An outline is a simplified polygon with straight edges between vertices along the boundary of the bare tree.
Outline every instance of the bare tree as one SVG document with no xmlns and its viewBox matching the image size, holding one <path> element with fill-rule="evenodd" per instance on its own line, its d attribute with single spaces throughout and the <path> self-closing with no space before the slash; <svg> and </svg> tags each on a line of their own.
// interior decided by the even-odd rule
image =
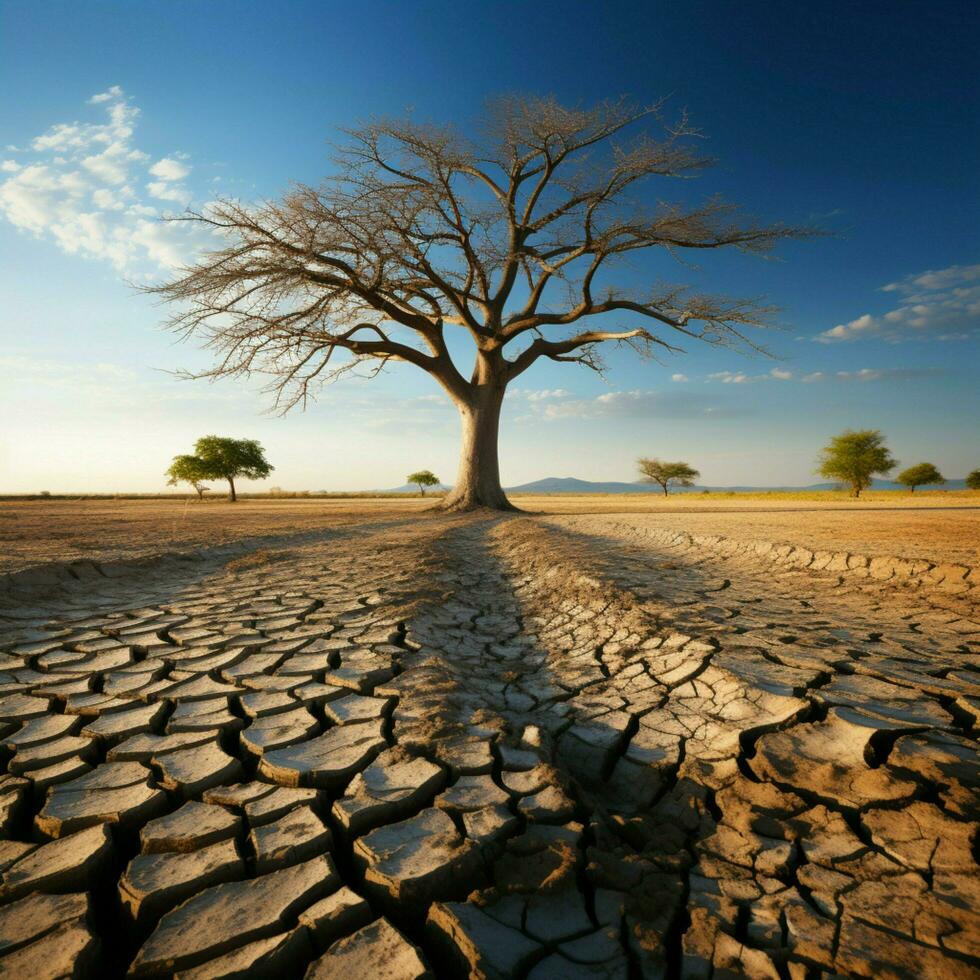
<svg viewBox="0 0 980 980">
<path fill-rule="evenodd" d="M 499 479 L 497 430 L 507 385 L 541 359 L 577 363 L 601 371 L 600 344 L 626 345 L 641 355 L 680 350 L 675 344 L 684 336 L 716 345 L 751 346 L 742 329 L 764 324 L 772 310 L 753 301 L 700 294 L 679 286 L 654 283 L 640 293 L 618 288 L 607 280 L 615 261 L 650 248 L 669 253 L 727 248 L 764 253 L 782 239 L 809 235 L 807 229 L 758 224 L 716 198 L 696 206 L 662 203 L 650 211 L 630 195 L 647 178 L 692 176 L 710 164 L 692 145 L 698 134 L 683 117 L 675 126 L 662 123 L 660 105 L 644 108 L 620 100 L 581 110 L 538 98 L 506 98 L 494 104 L 476 141 L 453 130 L 410 122 L 380 122 L 349 132 L 350 142 L 337 157 L 337 173 L 318 188 L 298 185 L 280 201 L 249 207 L 229 199 L 177 219 L 209 226 L 225 243 L 172 280 L 150 290 L 180 306 L 169 325 L 216 352 L 214 367 L 191 377 L 267 375 L 279 410 L 306 403 L 315 385 L 364 368 L 373 376 L 391 362 L 408 362 L 432 375 L 456 404 L 462 420 L 462 451 L 456 484 L 440 505 L 447 509 L 510 508 Z M 475 348 L 468 377 L 449 352 L 454 333 Z M 644 130 L 630 141 L 619 141 L 627 126 Z M 658 137 L 645 131 L 657 120 Z"/>
</svg>

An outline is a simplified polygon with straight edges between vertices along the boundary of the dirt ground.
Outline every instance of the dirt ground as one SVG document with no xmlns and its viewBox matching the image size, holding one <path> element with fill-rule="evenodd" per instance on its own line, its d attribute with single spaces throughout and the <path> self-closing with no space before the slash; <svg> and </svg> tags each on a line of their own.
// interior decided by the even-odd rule
<svg viewBox="0 0 980 980">
<path fill-rule="evenodd" d="M 516 506 L 530 513 L 623 516 L 639 526 L 662 527 L 694 534 L 789 543 L 812 548 L 980 565 L 980 493 L 957 492 L 910 495 L 878 491 L 856 501 L 837 495 L 689 495 L 638 498 L 615 495 L 514 496 Z M 271 538 L 287 538 L 325 529 L 428 511 L 432 499 L 244 499 L 233 505 L 222 501 L 199 502 L 179 499 L 0 500 L 0 574 L 51 562 L 90 560 L 102 562 L 223 545 L 254 538 L 257 547 Z"/>
</svg>

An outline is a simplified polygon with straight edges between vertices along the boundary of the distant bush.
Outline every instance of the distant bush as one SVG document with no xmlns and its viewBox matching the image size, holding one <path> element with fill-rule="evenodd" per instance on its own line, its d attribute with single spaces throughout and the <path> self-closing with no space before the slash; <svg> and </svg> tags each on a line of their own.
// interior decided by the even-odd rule
<svg viewBox="0 0 980 980">
<path fill-rule="evenodd" d="M 51 492 L 47 490 L 44 490 L 40 491 L 39 496 L 43 498 L 51 497 Z"/>
</svg>

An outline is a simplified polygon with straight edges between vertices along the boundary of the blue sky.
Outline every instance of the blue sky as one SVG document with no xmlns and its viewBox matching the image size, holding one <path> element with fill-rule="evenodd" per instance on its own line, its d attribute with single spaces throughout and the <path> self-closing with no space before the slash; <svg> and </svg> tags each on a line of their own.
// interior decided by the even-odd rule
<svg viewBox="0 0 980 980">
<path fill-rule="evenodd" d="M 632 480 L 638 454 L 687 459 L 713 484 L 812 483 L 815 453 L 844 426 L 881 428 L 903 465 L 929 459 L 950 477 L 980 466 L 980 222 L 980 81 L 975 56 L 980 40 L 980 9 L 974 3 L 493 3 L 75 3 L 0 3 L 0 313 L 0 492 L 160 490 L 168 460 L 206 432 L 259 438 L 277 469 L 269 484 L 298 489 L 386 487 L 423 465 L 451 481 L 456 465 L 458 419 L 433 382 L 410 366 L 326 388 L 306 413 L 272 417 L 256 384 L 179 382 L 166 371 L 205 365 L 205 355 L 158 329 L 164 312 L 126 283 L 152 281 L 194 253 L 194 237 L 158 218 L 223 194 L 250 200 L 279 195 L 293 181 L 315 183 L 330 170 L 328 142 L 343 128 L 382 114 L 471 125 L 489 96 L 531 91 L 583 103 L 621 94 L 689 110 L 719 163 L 682 192 L 724 195 L 767 220 L 819 224 L 834 234 L 818 241 L 786 244 L 772 259 L 714 254 L 690 267 L 656 255 L 623 274 L 676 281 L 735 295 L 764 296 L 781 307 L 781 330 L 763 337 L 776 361 L 696 346 L 657 365 L 611 353 L 605 381 L 574 365 L 536 365 L 510 394 L 502 428 L 501 463 L 505 485 L 551 475 Z M 677 196 L 676 185 L 649 189 L 654 198 Z"/>
</svg>

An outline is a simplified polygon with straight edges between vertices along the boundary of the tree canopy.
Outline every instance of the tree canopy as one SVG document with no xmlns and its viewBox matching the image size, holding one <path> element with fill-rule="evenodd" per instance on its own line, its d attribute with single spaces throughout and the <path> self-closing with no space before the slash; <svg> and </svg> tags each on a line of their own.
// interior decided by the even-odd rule
<svg viewBox="0 0 980 980">
<path fill-rule="evenodd" d="M 229 484 L 229 498 L 233 503 L 237 498 L 235 483 L 235 478 L 260 479 L 267 477 L 274 469 L 265 458 L 263 449 L 258 441 L 244 439 L 240 440 L 210 435 L 196 440 L 194 456 L 201 466 L 201 471 L 206 479 L 226 479 Z"/>
<path fill-rule="evenodd" d="M 781 240 L 809 235 L 810 230 L 757 221 L 714 196 L 693 204 L 638 193 L 642 184 L 697 176 L 713 162 L 698 149 L 699 132 L 683 114 L 670 122 L 661 103 L 642 107 L 620 99 L 585 108 L 560 105 L 555 99 L 508 97 L 495 102 L 472 138 L 450 127 L 407 121 L 378 121 L 351 131 L 335 162 L 334 175 L 318 187 L 298 185 L 281 199 L 252 206 L 228 199 L 181 218 L 211 229 L 221 246 L 152 291 L 178 308 L 169 325 L 215 352 L 215 365 L 194 377 L 263 376 L 282 411 L 305 402 L 319 384 L 365 369 L 372 376 L 392 362 L 410 363 L 432 375 L 460 411 L 463 436 L 459 475 L 444 507 L 509 506 L 500 486 L 497 444 L 501 404 L 508 384 L 541 360 L 602 368 L 601 344 L 625 345 L 641 355 L 678 350 L 685 339 L 719 345 L 755 347 L 745 330 L 768 323 L 773 308 L 754 300 L 722 296 L 663 281 L 651 272 L 637 288 L 622 287 L 614 274 L 617 264 L 649 252 L 679 256 L 721 249 L 766 254 Z M 476 352 L 472 368 L 458 367 L 449 351 L 454 333 L 468 338 Z"/>
<path fill-rule="evenodd" d="M 653 458 L 640 458 L 637 462 L 642 478 L 646 482 L 659 484 L 662 488 L 665 496 L 668 495 L 670 484 L 688 487 L 693 485 L 701 473 L 684 462 L 669 462 Z"/>
<path fill-rule="evenodd" d="M 874 475 L 885 475 L 898 464 L 884 444 L 884 437 L 879 430 L 848 430 L 832 438 L 830 442 L 821 452 L 818 471 L 823 477 L 834 480 L 850 488 L 855 497 L 859 497 L 861 491 L 870 486 Z"/>
<path fill-rule="evenodd" d="M 198 494 L 199 498 L 203 499 L 203 494 L 209 489 L 203 485 L 206 480 L 213 478 L 214 474 L 208 472 L 204 463 L 199 457 L 192 455 L 177 455 L 173 460 L 165 474 L 168 478 L 168 485 L 174 486 L 181 482 L 185 482 L 191 485 Z"/>
<path fill-rule="evenodd" d="M 942 484 L 946 482 L 944 478 L 932 463 L 921 463 L 903 470 L 896 478 L 896 482 L 908 487 L 913 492 L 917 486 Z"/>
<path fill-rule="evenodd" d="M 970 471 L 965 479 L 967 488 L 974 490 L 980 490 L 980 469 Z"/>
<path fill-rule="evenodd" d="M 430 470 L 420 470 L 408 475 L 406 479 L 408 483 L 418 485 L 420 492 L 424 497 L 426 487 L 437 486 L 440 482 L 438 477 L 433 474 Z"/>
</svg>

